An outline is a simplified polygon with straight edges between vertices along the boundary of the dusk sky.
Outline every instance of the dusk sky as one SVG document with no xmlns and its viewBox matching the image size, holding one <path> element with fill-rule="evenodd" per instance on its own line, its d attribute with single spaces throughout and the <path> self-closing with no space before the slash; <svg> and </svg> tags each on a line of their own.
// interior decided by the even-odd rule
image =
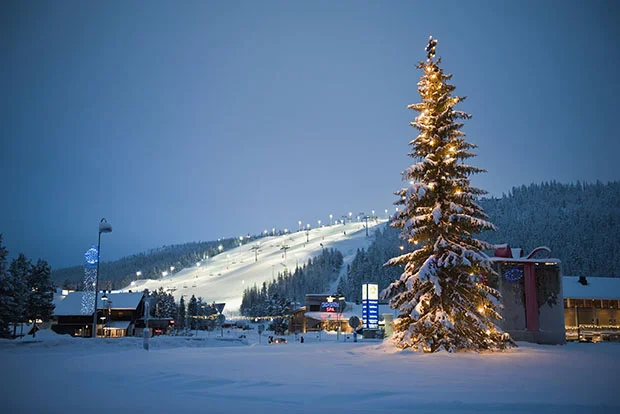
<svg viewBox="0 0 620 414">
<path fill-rule="evenodd" d="M 82 264 L 84 251 L 97 242 L 97 225 L 103 216 L 113 225 L 113 233 L 102 235 L 101 260 L 108 261 L 163 245 L 259 233 L 266 229 L 296 229 L 299 219 L 316 227 L 318 219 L 329 223 L 329 214 L 393 211 L 394 192 L 401 186 L 400 174 L 410 163 L 408 142 L 418 134 L 409 124 L 416 114 L 405 106 L 419 101 L 416 86 L 421 73 L 414 66 L 425 57 L 424 48 L 431 34 L 439 40 L 437 51 L 446 72 L 452 73 L 457 94 L 468 98 L 459 108 L 474 115 L 462 129 L 480 154 L 469 163 L 489 170 L 472 181 L 496 197 L 516 186 L 545 181 L 608 181 L 620 179 L 618 121 L 620 114 L 620 1 L 437 1 L 433 2 L 353 1 L 194 1 L 172 2 L 146 1 L 0 1 L 0 175 L 2 179 L 0 229 L 11 258 L 21 251 L 31 259 L 44 258 L 55 268 Z"/>
</svg>

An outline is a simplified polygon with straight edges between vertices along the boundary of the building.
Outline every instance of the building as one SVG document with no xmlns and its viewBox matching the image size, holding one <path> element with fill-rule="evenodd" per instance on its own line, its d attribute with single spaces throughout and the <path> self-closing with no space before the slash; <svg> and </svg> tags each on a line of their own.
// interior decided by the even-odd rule
<svg viewBox="0 0 620 414">
<path fill-rule="evenodd" d="M 543 246 L 534 250 L 525 258 L 521 249 L 512 249 L 507 245 L 499 245 L 495 250 L 495 254 L 491 259 L 496 275 L 486 275 L 486 283 L 501 292 L 503 308 L 501 314 L 503 318 L 498 324 L 502 330 L 509 333 L 514 340 L 546 344 L 563 344 L 566 340 L 564 316 L 562 280 L 560 274 L 560 261 L 551 257 L 551 250 Z"/>
<path fill-rule="evenodd" d="M 306 304 L 294 312 L 289 322 L 289 332 L 298 332 L 300 333 L 324 331 L 337 331 L 340 326 L 340 332 L 353 332 L 348 323 L 349 318 L 358 315 L 351 311 L 351 306 L 346 302 L 344 297 L 320 294 L 306 294 Z"/>
<path fill-rule="evenodd" d="M 144 314 L 144 293 L 105 293 L 99 292 L 97 303 L 97 336 L 114 337 L 130 336 L 134 334 L 135 323 Z M 83 337 L 91 337 L 93 320 L 92 303 L 90 308 L 84 304 L 86 292 L 75 291 L 77 292 L 65 292 L 55 298 L 55 307 L 51 328 L 55 333 Z"/>
<path fill-rule="evenodd" d="M 566 340 L 592 341 L 620 340 L 620 310 L 620 278 L 563 276 L 564 304 L 564 318 L 566 330 Z"/>
<path fill-rule="evenodd" d="M 361 321 L 362 315 L 362 305 L 349 302 L 346 302 L 344 297 L 340 297 L 322 294 L 308 294 L 306 297 L 306 305 L 294 311 L 289 323 L 289 332 L 294 333 L 302 333 L 324 331 L 337 331 L 340 326 L 340 332 L 347 333 L 352 333 L 353 331 L 349 324 L 349 319 L 353 316 L 357 316 Z M 396 316 L 396 311 L 390 308 L 385 302 L 379 305 L 379 314 L 381 318 L 379 324 L 380 329 L 384 328 L 384 319 L 390 321 Z"/>
</svg>

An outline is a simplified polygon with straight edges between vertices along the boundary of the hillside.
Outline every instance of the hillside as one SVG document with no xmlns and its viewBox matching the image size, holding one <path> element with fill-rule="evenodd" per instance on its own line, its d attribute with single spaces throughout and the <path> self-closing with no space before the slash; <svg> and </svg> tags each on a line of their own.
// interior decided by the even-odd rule
<svg viewBox="0 0 620 414">
<path fill-rule="evenodd" d="M 259 286 L 265 281 L 269 281 L 285 268 L 291 271 L 298 265 L 302 265 L 311 257 L 319 253 L 323 248 L 336 249 L 342 253 L 344 261 L 343 269 L 352 261 L 358 249 L 368 247 L 373 239 L 372 234 L 386 220 L 369 222 L 369 238 L 365 234 L 364 223 L 349 223 L 345 225 L 324 226 L 320 228 L 277 236 L 265 237 L 253 242 L 229 250 L 161 279 L 136 280 L 127 286 L 123 290 L 155 290 L 161 287 L 172 294 L 177 301 L 182 296 L 200 296 L 207 302 L 225 302 L 227 311 L 238 312 L 241 302 L 244 288 L 255 284 Z"/>
<path fill-rule="evenodd" d="M 493 244 L 509 243 L 513 247 L 521 247 L 527 253 L 539 246 L 547 246 L 551 248 L 553 256 L 561 260 L 561 270 L 564 275 L 580 275 L 606 277 L 620 277 L 620 182 L 604 184 L 571 184 L 547 183 L 519 187 L 500 198 L 481 199 L 480 203 L 498 230 L 481 234 L 477 237 Z M 410 248 L 399 239 L 400 230 L 387 227 L 376 233 L 372 244 L 367 250 L 360 250 L 352 262 L 347 278 L 341 278 L 340 291 L 352 299 L 360 299 L 360 283 L 377 282 L 381 289 L 400 276 L 401 269 L 382 266 L 388 259 L 400 253 L 399 246 Z"/>
</svg>

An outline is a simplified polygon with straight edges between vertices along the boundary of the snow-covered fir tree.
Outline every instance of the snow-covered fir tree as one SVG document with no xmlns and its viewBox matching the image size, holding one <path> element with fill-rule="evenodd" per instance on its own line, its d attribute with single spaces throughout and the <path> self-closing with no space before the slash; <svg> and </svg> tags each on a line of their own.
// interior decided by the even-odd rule
<svg viewBox="0 0 620 414">
<path fill-rule="evenodd" d="M 483 275 L 493 273 L 488 256 L 482 251 L 491 247 L 488 243 L 475 239 L 472 235 L 494 228 L 475 199 L 485 191 L 470 186 L 469 176 L 485 171 L 463 162 L 476 155 L 471 151 L 476 146 L 466 141 L 459 120 L 471 118 L 469 114 L 454 109 L 464 98 L 452 94 L 456 87 L 448 83 L 452 75 L 445 74 L 440 66 L 441 59 L 435 59 L 436 40 L 431 38 L 427 47 L 428 59 L 417 66 L 423 73 L 417 87 L 422 102 L 407 106 L 419 113 L 411 125 L 419 130 L 419 135 L 409 143 L 413 148 L 409 154 L 416 162 L 403 172 L 403 179 L 408 185 L 395 193 L 399 197 L 395 204 L 403 207 L 393 216 L 392 225 L 402 230 L 401 238 L 417 249 L 390 259 L 387 265 L 404 265 L 403 275 L 382 293 L 390 299 L 390 305 L 400 313 L 394 324 L 394 341 L 397 347 L 432 352 L 444 349 L 450 352 L 461 350 L 500 350 L 513 341 L 494 324 L 500 317 L 500 292 L 484 284 Z"/>
<path fill-rule="evenodd" d="M 17 336 L 17 325 L 26 321 L 26 316 L 28 296 L 27 280 L 32 270 L 32 265 L 30 260 L 26 258 L 24 254 L 20 253 L 17 258 L 13 259 L 9 267 L 9 272 L 11 276 L 12 284 L 12 296 L 14 304 L 11 320 L 13 323 L 13 335 Z"/>
<path fill-rule="evenodd" d="M 192 295 L 192 296 L 189 301 L 187 307 L 187 316 L 189 319 L 189 329 L 196 329 L 197 322 L 196 317 L 197 315 L 198 317 L 198 304 L 195 295 Z"/>
<path fill-rule="evenodd" d="M 183 329 L 185 328 L 186 316 L 186 306 L 185 301 L 183 297 L 181 297 L 180 300 L 177 310 L 177 317 L 175 321 L 177 329 Z"/>
<path fill-rule="evenodd" d="M 10 324 L 13 319 L 15 306 L 12 277 L 7 268 L 7 258 L 8 252 L 2 244 L 2 234 L 0 234 L 0 338 L 6 338 L 10 337 Z"/>
<path fill-rule="evenodd" d="M 54 308 L 53 299 L 54 286 L 51 280 L 51 268 L 46 261 L 39 259 L 35 265 L 31 267 L 31 271 L 27 276 L 27 285 L 28 295 L 26 303 L 26 315 L 27 319 L 33 321 L 39 320 L 47 321 L 51 319 Z M 33 336 L 35 336 L 36 329 L 33 329 Z"/>
</svg>

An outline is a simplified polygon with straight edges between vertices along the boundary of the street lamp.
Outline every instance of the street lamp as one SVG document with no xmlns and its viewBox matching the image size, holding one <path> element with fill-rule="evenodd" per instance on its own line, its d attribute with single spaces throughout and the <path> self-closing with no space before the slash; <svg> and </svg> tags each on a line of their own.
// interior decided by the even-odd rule
<svg viewBox="0 0 620 414">
<path fill-rule="evenodd" d="M 298 231 L 302 231 L 301 230 L 302 221 L 298 221 Z"/>
<path fill-rule="evenodd" d="M 331 214 L 329 215 L 330 221 L 330 228 L 332 225 L 333 214 Z"/>
<path fill-rule="evenodd" d="M 97 331 L 97 311 L 98 289 L 99 263 L 100 255 L 100 249 L 101 233 L 108 233 L 112 232 L 112 226 L 107 222 L 105 218 L 101 218 L 99 225 L 98 237 L 97 256 L 97 272 L 96 276 L 94 302 L 93 324 L 93 328 L 92 337 L 96 339 Z"/>
<path fill-rule="evenodd" d="M 105 293 L 104 293 L 101 299 L 102 301 L 106 303 L 107 304 L 103 306 L 108 308 L 108 312 L 107 323 L 111 322 L 111 310 L 112 300 L 109 299 Z M 102 320 L 102 324 L 104 324 L 105 326 L 106 321 L 106 317 L 102 316 L 100 319 Z M 104 336 L 108 336 L 106 335 L 105 334 L 105 328 L 104 326 L 103 332 L 104 332 Z"/>
</svg>

